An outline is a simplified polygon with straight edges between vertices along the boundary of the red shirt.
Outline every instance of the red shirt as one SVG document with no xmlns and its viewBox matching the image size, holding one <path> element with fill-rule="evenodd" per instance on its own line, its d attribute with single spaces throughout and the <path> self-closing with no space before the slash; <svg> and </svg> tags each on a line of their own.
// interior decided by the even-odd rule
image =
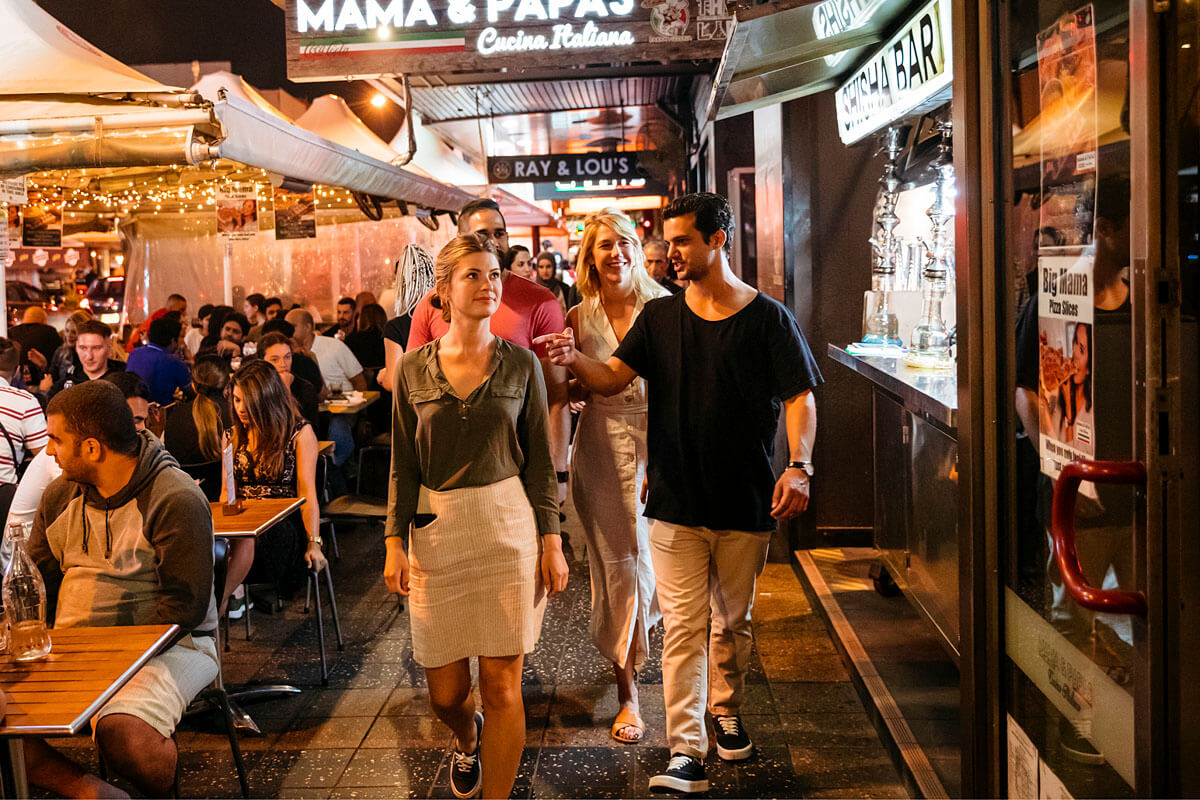
<svg viewBox="0 0 1200 800">
<path fill-rule="evenodd" d="M 503 281 L 501 303 L 491 320 L 492 333 L 521 347 L 533 350 L 541 358 L 546 357 L 545 346 L 534 347 L 531 340 L 544 334 L 561 332 L 565 327 L 562 309 L 553 293 L 529 280 L 513 275 L 510 271 Z M 440 310 L 433 307 L 430 302 L 433 292 L 429 292 L 412 312 L 412 323 L 406 349 L 410 351 L 444 335 L 449 330 L 449 323 L 444 321 Z"/>
</svg>

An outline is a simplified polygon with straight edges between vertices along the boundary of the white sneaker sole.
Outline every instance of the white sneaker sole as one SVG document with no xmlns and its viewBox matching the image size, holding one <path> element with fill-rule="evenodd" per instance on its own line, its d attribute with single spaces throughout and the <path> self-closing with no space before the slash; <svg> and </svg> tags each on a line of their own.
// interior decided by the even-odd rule
<svg viewBox="0 0 1200 800">
<path fill-rule="evenodd" d="M 663 774 L 652 777 L 649 782 L 649 789 L 660 789 L 686 793 L 697 793 L 709 791 L 709 783 L 707 779 L 689 781 L 685 779 Z"/>
<path fill-rule="evenodd" d="M 752 742 L 745 747 L 735 750 L 728 750 L 717 745 L 717 753 L 720 758 L 727 761 L 737 761 L 749 759 L 754 751 L 754 746 Z"/>
</svg>

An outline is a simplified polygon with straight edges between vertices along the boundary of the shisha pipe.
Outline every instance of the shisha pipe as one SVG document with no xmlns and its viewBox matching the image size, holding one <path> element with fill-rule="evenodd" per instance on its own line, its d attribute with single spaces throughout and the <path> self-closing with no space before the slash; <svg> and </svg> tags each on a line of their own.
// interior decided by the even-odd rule
<svg viewBox="0 0 1200 800">
<path fill-rule="evenodd" d="M 902 346 L 903 342 L 898 333 L 897 317 L 890 307 L 890 294 L 893 289 L 897 267 L 901 260 L 901 242 L 894 232 L 900 221 L 895 211 L 900 191 L 898 160 L 904 145 L 904 126 L 891 126 L 881 138 L 881 145 L 876 154 L 886 154 L 884 174 L 879 181 L 881 185 L 875 223 L 879 230 L 878 237 L 869 238 L 873 253 L 872 290 L 877 299 L 877 305 L 865 322 L 863 344 Z"/>
<path fill-rule="evenodd" d="M 940 151 L 932 166 L 936 173 L 933 203 L 926 212 L 930 219 L 932 231 L 930 242 L 920 241 L 926 250 L 924 267 L 922 275 L 924 284 L 921 319 L 912 332 L 910 352 L 905 361 L 910 365 L 930 369 L 943 369 L 953 367 L 955 363 L 950 356 L 951 334 L 947 329 L 942 314 L 942 305 L 947 287 L 947 277 L 952 255 L 948 240 L 948 227 L 955 215 L 953 198 L 954 186 L 954 169 L 952 159 L 952 122 L 943 119 L 936 124 L 941 137 L 938 147 Z"/>
</svg>

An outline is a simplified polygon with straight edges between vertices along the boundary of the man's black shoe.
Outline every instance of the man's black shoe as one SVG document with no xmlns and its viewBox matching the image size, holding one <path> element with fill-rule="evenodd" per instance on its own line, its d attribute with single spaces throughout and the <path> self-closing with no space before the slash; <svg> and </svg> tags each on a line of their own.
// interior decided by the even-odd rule
<svg viewBox="0 0 1200 800">
<path fill-rule="evenodd" d="M 735 761 L 747 759 L 753 754 L 753 745 L 742 724 L 740 716 L 736 715 L 714 715 L 713 719 L 716 737 L 718 755 L 723 759 L 729 761 Z"/>
<path fill-rule="evenodd" d="M 687 793 L 696 793 L 708 791 L 709 786 L 703 762 L 695 757 L 683 754 L 673 754 L 665 771 L 651 778 L 649 782 L 650 790 L 666 790 Z"/>
</svg>

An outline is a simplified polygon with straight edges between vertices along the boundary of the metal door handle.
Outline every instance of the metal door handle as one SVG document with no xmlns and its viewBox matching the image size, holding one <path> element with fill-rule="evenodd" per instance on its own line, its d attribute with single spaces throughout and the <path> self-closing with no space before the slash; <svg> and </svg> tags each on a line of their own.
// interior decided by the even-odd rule
<svg viewBox="0 0 1200 800">
<path fill-rule="evenodd" d="M 1077 460 L 1064 466 L 1054 488 L 1052 511 L 1052 535 L 1056 561 L 1065 586 L 1072 599 L 1081 607 L 1094 611 L 1145 616 L 1148 610 L 1144 593 L 1100 589 L 1090 585 L 1082 569 L 1077 555 L 1074 513 L 1079 484 L 1085 480 L 1095 483 L 1145 485 L 1147 477 L 1145 466 L 1139 462 L 1118 462 Z"/>
</svg>

